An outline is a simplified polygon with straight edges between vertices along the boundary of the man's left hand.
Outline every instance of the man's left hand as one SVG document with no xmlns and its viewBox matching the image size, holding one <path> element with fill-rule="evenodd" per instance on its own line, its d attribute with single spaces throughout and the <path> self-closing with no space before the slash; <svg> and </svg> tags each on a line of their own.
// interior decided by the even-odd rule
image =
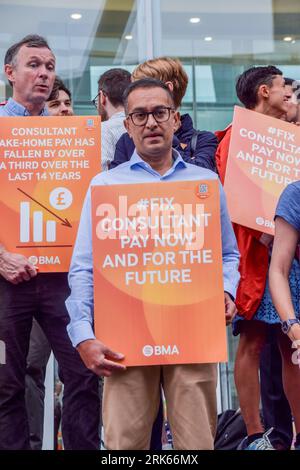
<svg viewBox="0 0 300 470">
<path fill-rule="evenodd" d="M 229 325 L 232 321 L 237 312 L 236 306 L 235 304 L 228 293 L 226 291 L 224 294 L 225 307 L 225 311 L 226 325 Z"/>
</svg>

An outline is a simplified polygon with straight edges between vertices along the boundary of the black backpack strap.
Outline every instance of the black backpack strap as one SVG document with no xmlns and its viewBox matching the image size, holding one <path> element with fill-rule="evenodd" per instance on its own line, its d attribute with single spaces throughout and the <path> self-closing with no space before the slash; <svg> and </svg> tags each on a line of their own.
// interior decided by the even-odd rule
<svg viewBox="0 0 300 470">
<path fill-rule="evenodd" d="M 200 133 L 200 131 L 196 130 L 193 133 L 191 140 L 191 158 L 194 158 L 194 153 L 196 149 L 198 136 Z"/>
</svg>

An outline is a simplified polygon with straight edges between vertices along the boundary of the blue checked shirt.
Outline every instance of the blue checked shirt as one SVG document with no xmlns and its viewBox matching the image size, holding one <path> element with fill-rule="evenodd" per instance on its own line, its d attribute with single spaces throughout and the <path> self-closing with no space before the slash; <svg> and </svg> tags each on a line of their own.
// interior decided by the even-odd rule
<svg viewBox="0 0 300 470">
<path fill-rule="evenodd" d="M 4 106 L 0 106 L 0 117 L 4 117 L 11 116 L 13 117 L 30 116 L 30 114 L 24 106 L 18 103 L 17 103 L 14 99 L 10 98 Z M 48 112 L 46 108 L 44 108 L 40 114 L 40 116 L 49 116 Z"/>
</svg>

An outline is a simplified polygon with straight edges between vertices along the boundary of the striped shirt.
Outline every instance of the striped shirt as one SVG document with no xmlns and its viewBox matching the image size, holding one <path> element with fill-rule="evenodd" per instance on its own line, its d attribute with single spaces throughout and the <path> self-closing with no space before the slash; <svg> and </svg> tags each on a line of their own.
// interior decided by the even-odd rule
<svg viewBox="0 0 300 470">
<path fill-rule="evenodd" d="M 113 115 L 110 119 L 106 121 L 101 124 L 101 152 L 102 170 L 105 171 L 109 169 L 109 163 L 113 160 L 115 152 L 115 148 L 118 141 L 122 134 L 126 132 L 123 122 L 125 118 L 125 112 L 118 112 Z"/>
</svg>

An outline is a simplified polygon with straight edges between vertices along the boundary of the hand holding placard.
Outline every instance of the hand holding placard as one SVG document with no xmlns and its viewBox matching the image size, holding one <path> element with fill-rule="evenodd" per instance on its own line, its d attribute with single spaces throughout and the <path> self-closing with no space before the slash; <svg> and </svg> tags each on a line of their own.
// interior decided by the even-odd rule
<svg viewBox="0 0 300 470">
<path fill-rule="evenodd" d="M 81 342 L 78 346 L 77 349 L 86 367 L 99 376 L 103 376 L 108 377 L 115 371 L 127 370 L 125 366 L 119 363 L 115 362 L 109 359 L 117 360 L 121 360 L 125 357 L 123 354 L 115 352 L 111 350 L 105 345 L 97 339 L 92 339 Z"/>
<path fill-rule="evenodd" d="M 225 292 L 224 294 L 225 306 L 225 313 L 226 325 L 227 325 L 231 324 L 233 319 L 235 316 L 237 312 L 237 309 L 235 304 L 228 293 Z"/>
<path fill-rule="evenodd" d="M 3 247 L 0 252 L 0 273 L 5 279 L 13 284 L 17 284 L 24 281 L 29 281 L 33 277 L 37 276 L 37 271 L 35 267 L 25 256 L 19 254 L 7 252 Z"/>
</svg>

